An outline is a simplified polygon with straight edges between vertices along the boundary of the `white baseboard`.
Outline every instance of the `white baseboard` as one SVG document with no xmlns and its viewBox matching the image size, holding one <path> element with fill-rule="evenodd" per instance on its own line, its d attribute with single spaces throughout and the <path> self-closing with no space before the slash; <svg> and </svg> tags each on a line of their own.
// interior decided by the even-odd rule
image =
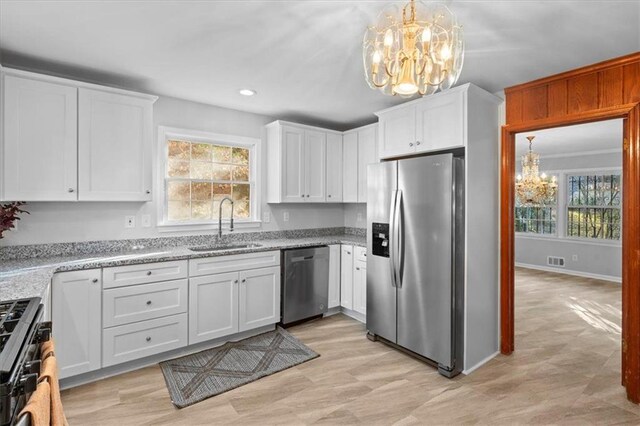
<svg viewBox="0 0 640 426">
<path fill-rule="evenodd" d="M 275 325 L 268 325 L 262 327 L 209 341 L 191 345 L 140 359 L 104 368 L 76 376 L 60 379 L 60 385 L 61 389 L 67 389 L 99 380 L 136 370 L 168 360 L 223 345 L 228 342 L 232 342 L 240 340 L 270 331 L 275 329 Z"/>
<path fill-rule="evenodd" d="M 473 366 L 469 368 L 463 369 L 462 374 L 468 375 L 480 367 L 488 362 L 495 357 L 500 353 L 500 351 L 496 351 L 496 352 L 490 355 L 479 362 Z"/>
<path fill-rule="evenodd" d="M 341 312 L 346 315 L 364 324 L 366 324 L 366 315 L 363 314 L 347 308 L 341 307 Z"/>
<path fill-rule="evenodd" d="M 613 276 L 597 274 L 560 268 L 556 268 L 538 265 L 527 264 L 523 263 L 516 262 L 514 266 L 530 269 L 538 270 L 548 272 L 563 274 L 587 278 L 591 278 L 619 283 L 621 283 L 621 277 L 617 277 Z"/>
</svg>

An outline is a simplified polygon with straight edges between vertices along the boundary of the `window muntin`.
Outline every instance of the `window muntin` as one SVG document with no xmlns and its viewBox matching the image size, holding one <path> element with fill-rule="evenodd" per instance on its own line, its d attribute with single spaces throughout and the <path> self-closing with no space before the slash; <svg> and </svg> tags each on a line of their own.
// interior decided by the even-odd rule
<svg viewBox="0 0 640 426">
<path fill-rule="evenodd" d="M 566 176 L 567 188 L 567 220 L 566 233 L 567 237 L 584 238 L 606 240 L 620 240 L 621 230 L 621 178 L 620 173 L 610 173 L 608 174 L 574 174 Z"/>
<path fill-rule="evenodd" d="M 166 221 L 172 223 L 196 223 L 217 222 L 220 201 L 226 196 L 234 200 L 234 219 L 243 220 L 251 220 L 252 204 L 255 194 L 255 187 L 252 174 L 253 149 L 249 146 L 239 146 L 171 138 L 166 140 L 165 205 L 165 213 Z M 223 218 L 228 218 L 231 211 L 231 204 L 226 202 L 223 206 Z"/>
</svg>

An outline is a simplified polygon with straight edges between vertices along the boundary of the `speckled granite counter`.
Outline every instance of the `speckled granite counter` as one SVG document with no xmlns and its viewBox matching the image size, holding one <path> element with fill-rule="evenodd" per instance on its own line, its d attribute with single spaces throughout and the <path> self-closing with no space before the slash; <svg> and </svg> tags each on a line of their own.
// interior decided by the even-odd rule
<svg viewBox="0 0 640 426">
<path fill-rule="evenodd" d="M 259 247 L 210 252 L 191 252 L 188 247 L 196 245 L 160 248 L 152 248 L 128 251 L 84 254 L 49 257 L 35 257 L 11 260 L 0 260 L 0 300 L 5 300 L 30 297 L 42 297 L 55 272 L 97 268 L 164 261 L 227 255 L 312 246 L 334 244 L 351 244 L 361 246 L 366 246 L 365 238 L 358 235 L 343 234 L 312 237 L 258 240 Z"/>
</svg>

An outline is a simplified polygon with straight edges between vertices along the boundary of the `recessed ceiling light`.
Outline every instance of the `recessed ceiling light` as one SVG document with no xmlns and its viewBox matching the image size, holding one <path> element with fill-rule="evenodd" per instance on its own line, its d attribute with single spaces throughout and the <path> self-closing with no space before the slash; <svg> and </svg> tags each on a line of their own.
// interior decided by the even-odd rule
<svg viewBox="0 0 640 426">
<path fill-rule="evenodd" d="M 256 94 L 257 93 L 255 90 L 249 89 L 240 89 L 239 92 L 241 95 L 246 96 L 252 96 Z"/>
</svg>

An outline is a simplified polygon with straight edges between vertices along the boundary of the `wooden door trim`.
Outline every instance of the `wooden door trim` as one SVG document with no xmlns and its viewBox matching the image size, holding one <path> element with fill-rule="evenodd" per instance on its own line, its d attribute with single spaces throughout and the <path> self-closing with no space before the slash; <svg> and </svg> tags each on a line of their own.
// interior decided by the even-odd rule
<svg viewBox="0 0 640 426">
<path fill-rule="evenodd" d="M 500 312 L 501 352 L 509 356 L 515 349 L 514 315 L 515 241 L 514 215 L 515 201 L 515 135 L 519 133 L 613 119 L 623 119 L 623 173 L 622 236 L 622 363 L 621 382 L 626 388 L 628 399 L 640 404 L 640 236 L 640 150 L 640 80 L 636 78 L 640 73 L 640 51 L 630 55 L 505 89 L 507 104 L 507 123 L 502 128 L 501 142 L 500 253 Z M 586 109 L 573 114 L 567 107 L 567 99 L 583 97 L 591 101 L 578 107 Z M 578 77 L 597 73 L 598 77 L 590 80 L 598 83 L 592 86 L 581 84 L 568 84 Z"/>
</svg>

